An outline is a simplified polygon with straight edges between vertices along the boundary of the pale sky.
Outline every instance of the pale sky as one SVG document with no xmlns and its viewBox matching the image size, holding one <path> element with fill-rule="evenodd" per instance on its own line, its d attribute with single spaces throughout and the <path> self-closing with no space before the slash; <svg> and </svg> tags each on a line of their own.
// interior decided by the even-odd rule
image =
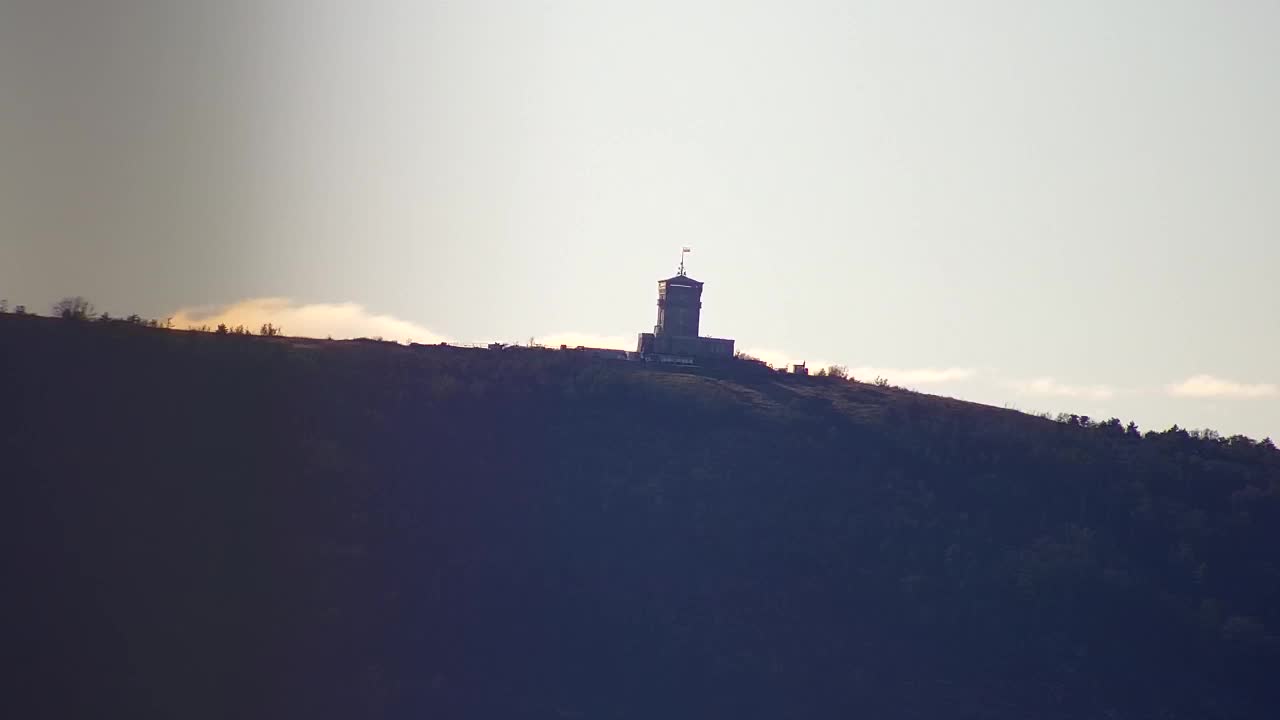
<svg viewBox="0 0 1280 720">
<path fill-rule="evenodd" d="M 838 363 L 926 391 L 999 405 L 1135 419 L 1145 430 L 1180 425 L 1280 438 L 1280 78 L 1280 3 L 1248 1 L 878 2 L 269 2 L 0 0 L 0 296 L 43 312 L 62 295 L 83 294 L 105 311 L 150 316 L 275 318 L 287 331 L 470 342 L 571 339 L 629 345 L 655 322 L 656 280 L 671 275 L 686 244 L 690 274 L 706 283 L 702 329 L 770 359 Z"/>
</svg>

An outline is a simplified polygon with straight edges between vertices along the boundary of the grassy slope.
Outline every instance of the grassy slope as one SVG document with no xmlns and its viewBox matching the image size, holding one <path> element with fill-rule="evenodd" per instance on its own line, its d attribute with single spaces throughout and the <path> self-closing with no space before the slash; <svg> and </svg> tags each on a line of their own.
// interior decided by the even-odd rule
<svg viewBox="0 0 1280 720">
<path fill-rule="evenodd" d="M 736 717 L 1263 717 L 1274 702 L 1280 601 L 1280 458 L 1274 449 L 1244 442 L 1201 442 L 1176 432 L 1140 439 L 1098 428 L 1072 427 L 1000 409 L 873 386 L 728 369 L 683 374 L 547 351 L 491 351 L 211 335 L 0 316 L 0 446 L 15 582 L 19 703 L 96 715 L 104 709 L 161 716 Z"/>
</svg>

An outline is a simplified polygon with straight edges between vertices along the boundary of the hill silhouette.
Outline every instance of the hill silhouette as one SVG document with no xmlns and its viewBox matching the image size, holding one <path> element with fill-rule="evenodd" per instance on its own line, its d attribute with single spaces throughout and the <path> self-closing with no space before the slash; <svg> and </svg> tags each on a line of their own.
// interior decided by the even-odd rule
<svg viewBox="0 0 1280 720">
<path fill-rule="evenodd" d="M 1011 411 L 839 379 L 780 375 L 746 362 L 679 372 L 566 352 L 514 349 L 496 351 L 168 331 L 134 325 L 0 315 L 0 454 L 9 562 L 9 716 L 605 718 L 1261 718 L 1275 715 L 1280 654 L 1280 454 L 1271 443 L 1178 430 L 1141 434 L 1117 421 L 1049 420 Z"/>
</svg>

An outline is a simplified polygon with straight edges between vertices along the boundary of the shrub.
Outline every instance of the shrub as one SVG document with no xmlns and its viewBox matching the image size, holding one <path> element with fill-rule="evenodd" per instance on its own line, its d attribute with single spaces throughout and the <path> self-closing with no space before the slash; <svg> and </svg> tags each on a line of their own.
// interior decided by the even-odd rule
<svg viewBox="0 0 1280 720">
<path fill-rule="evenodd" d="M 92 316 L 94 311 L 93 305 L 83 297 L 77 296 L 64 298 L 53 305 L 52 310 L 53 316 L 65 319 L 85 320 Z"/>
</svg>

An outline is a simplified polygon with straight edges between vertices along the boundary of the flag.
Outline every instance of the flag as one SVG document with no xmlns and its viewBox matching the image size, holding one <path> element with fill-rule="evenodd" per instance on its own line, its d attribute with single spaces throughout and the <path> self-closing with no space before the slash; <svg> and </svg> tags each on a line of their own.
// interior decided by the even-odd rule
<svg viewBox="0 0 1280 720">
<path fill-rule="evenodd" d="M 682 252 L 687 253 L 691 252 L 691 248 L 687 247 L 683 247 L 682 250 Z"/>
</svg>

